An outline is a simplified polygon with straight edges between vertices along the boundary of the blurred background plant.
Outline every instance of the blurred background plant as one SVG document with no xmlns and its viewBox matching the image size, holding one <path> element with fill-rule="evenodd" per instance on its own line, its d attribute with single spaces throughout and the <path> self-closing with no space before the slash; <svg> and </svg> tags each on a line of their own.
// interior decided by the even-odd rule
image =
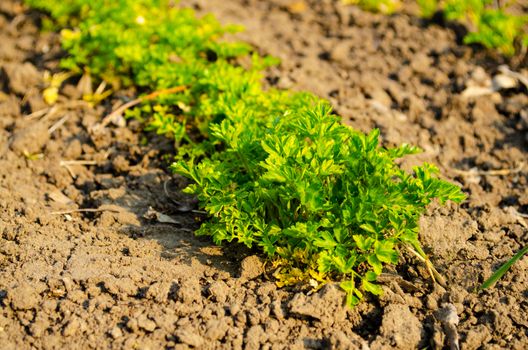
<svg viewBox="0 0 528 350">
<path fill-rule="evenodd" d="M 402 4 L 401 0 L 342 0 L 346 4 L 357 5 L 363 9 L 368 11 L 375 12 L 379 12 L 385 14 L 391 14 L 401 8 Z"/>
<path fill-rule="evenodd" d="M 417 0 L 421 16 L 425 18 L 431 18 L 439 12 L 446 20 L 459 22 L 467 26 L 468 32 L 464 39 L 465 44 L 479 44 L 489 49 L 495 49 L 500 53 L 509 57 L 519 54 L 525 55 L 528 45 L 528 15 L 524 12 L 522 4 L 517 0 L 508 1 L 503 3 L 499 0 Z M 365 10 L 387 14 L 395 13 L 403 4 L 397 0 L 343 0 L 344 3 L 357 5 Z"/>
</svg>

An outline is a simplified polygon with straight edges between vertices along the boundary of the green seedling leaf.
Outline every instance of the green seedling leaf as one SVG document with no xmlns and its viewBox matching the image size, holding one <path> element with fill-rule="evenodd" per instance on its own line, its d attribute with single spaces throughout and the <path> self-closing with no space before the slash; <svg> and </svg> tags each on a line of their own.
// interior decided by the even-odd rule
<svg viewBox="0 0 528 350">
<path fill-rule="evenodd" d="M 363 290 L 364 290 L 371 293 L 372 294 L 377 295 L 381 295 L 383 292 L 381 286 L 374 283 L 370 282 L 365 279 L 363 279 L 362 282 L 362 286 Z"/>
<path fill-rule="evenodd" d="M 377 259 L 382 262 L 396 264 L 398 261 L 399 255 L 394 249 L 394 244 L 389 241 L 379 242 L 379 241 L 374 244 L 374 249 Z"/>
<path fill-rule="evenodd" d="M 480 286 L 480 290 L 486 289 L 492 287 L 499 279 L 503 277 L 505 273 L 509 270 L 512 265 L 523 257 L 528 251 L 528 246 L 526 246 L 518 252 L 509 260 L 504 264 L 489 278 Z"/>
<path fill-rule="evenodd" d="M 368 263 L 370 264 L 373 270 L 376 275 L 380 275 L 382 272 L 383 267 L 382 263 L 379 259 L 377 255 L 372 254 L 367 257 L 367 258 Z"/>
<path fill-rule="evenodd" d="M 371 248 L 375 241 L 373 238 L 359 235 L 353 235 L 353 239 L 357 246 L 361 251 L 367 251 Z"/>
</svg>

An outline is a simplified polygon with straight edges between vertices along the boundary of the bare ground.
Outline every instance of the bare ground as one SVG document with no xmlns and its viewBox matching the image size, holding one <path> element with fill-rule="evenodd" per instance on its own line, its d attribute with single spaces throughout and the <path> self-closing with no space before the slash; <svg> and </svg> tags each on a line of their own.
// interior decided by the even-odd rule
<svg viewBox="0 0 528 350">
<path fill-rule="evenodd" d="M 528 347 L 528 257 L 518 262 L 494 288 L 481 292 L 474 291 L 494 270 L 527 243 L 528 183 L 527 131 L 528 99 L 526 87 L 520 85 L 484 96 L 464 99 L 462 91 L 471 86 L 486 86 L 497 73 L 500 62 L 479 49 L 459 45 L 454 31 L 433 23 L 424 23 L 406 13 L 389 17 L 369 14 L 333 1 L 233 0 L 218 2 L 185 0 L 182 4 L 193 6 L 200 12 L 214 12 L 222 22 L 244 24 L 248 30 L 239 36 L 253 44 L 259 51 L 281 57 L 282 65 L 268 73 L 268 84 L 311 91 L 330 100 L 344 121 L 362 130 L 380 127 L 384 144 L 412 143 L 423 148 L 424 153 L 405 162 L 407 167 L 425 160 L 439 165 L 444 176 L 461 184 L 470 198 L 460 206 L 432 207 L 421 222 L 422 239 L 435 265 L 448 280 L 447 289 L 433 284 L 421 263 L 408 256 L 382 279 L 385 292 L 381 299 L 369 299 L 351 311 L 343 306 L 343 293 L 332 284 L 312 296 L 297 289 L 277 289 L 263 260 L 256 253 L 235 245 L 224 248 L 214 246 L 208 239 L 192 236 L 201 215 L 190 211 L 195 203 L 179 193 L 186 181 L 168 173 L 164 155 L 173 152 L 169 141 L 142 133 L 140 124 L 130 120 L 126 127 L 108 126 L 99 134 L 91 130 L 113 107 L 118 100 L 135 94 L 125 90 L 94 108 L 81 101 L 77 79 L 66 81 L 56 108 L 51 111 L 42 100 L 44 70 L 55 71 L 62 54 L 56 33 L 39 34 L 39 14 L 28 11 L 14 0 L 0 2 L 0 342 L 4 349 L 57 349 L 72 348 L 153 349 L 216 348 L 279 349 L 332 348 L 336 349 L 441 348 L 449 343 L 441 323 L 442 313 L 451 303 L 459 318 L 458 330 L 462 349 L 524 349 Z M 160 223 L 159 214 L 168 215 L 174 222 Z M 98 209 L 94 212 L 82 212 L 77 209 Z"/>
</svg>

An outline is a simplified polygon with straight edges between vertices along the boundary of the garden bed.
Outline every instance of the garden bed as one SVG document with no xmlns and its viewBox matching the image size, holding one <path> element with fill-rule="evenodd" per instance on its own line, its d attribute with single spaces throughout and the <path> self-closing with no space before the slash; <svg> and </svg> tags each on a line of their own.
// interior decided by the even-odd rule
<svg viewBox="0 0 528 350">
<path fill-rule="evenodd" d="M 492 348 L 524 349 L 528 344 L 528 258 L 522 259 L 492 288 L 476 293 L 482 282 L 502 263 L 527 244 L 528 180 L 527 134 L 528 90 L 520 84 L 484 96 L 466 97 L 467 87 L 485 87 L 499 71 L 500 58 L 491 59 L 482 49 L 459 45 L 454 30 L 426 23 L 405 13 L 389 16 L 371 14 L 335 1 L 222 1 L 183 1 L 183 5 L 195 7 L 199 13 L 214 13 L 221 22 L 243 24 L 247 31 L 236 35 L 256 47 L 259 52 L 279 57 L 282 64 L 267 71 L 267 85 L 309 91 L 329 100 L 344 122 L 362 131 L 380 128 L 382 144 L 390 146 L 408 143 L 421 147 L 425 152 L 405 160 L 406 169 L 425 161 L 438 165 L 444 178 L 460 183 L 469 198 L 461 205 L 432 206 L 421 221 L 420 237 L 435 266 L 447 280 L 447 288 L 433 284 L 428 273 L 418 260 L 406 255 L 394 271 L 386 271 L 381 281 L 385 292 L 381 298 L 370 297 L 351 310 L 343 304 L 344 293 L 332 283 L 313 295 L 296 288 L 278 288 L 262 255 L 241 246 L 216 247 L 208 238 L 192 236 L 202 215 L 179 191 L 187 181 L 169 173 L 165 155 L 174 151 L 170 140 L 143 132 L 139 123 L 131 120 L 124 126 L 110 124 L 95 133 L 93 127 L 124 98 L 133 98 L 134 90 L 123 90 L 94 108 L 81 100 L 84 87 L 72 78 L 62 87 L 56 107 L 50 108 L 43 102 L 44 70 L 56 71 L 62 52 L 57 34 L 40 32 L 41 15 L 12 0 L 0 3 L 0 87 L 0 341 L 6 349 L 79 347 L 84 348 L 320 348 L 395 348 L 406 349 L 447 344 L 441 309 L 452 303 L 460 320 L 457 328 L 463 349 Z"/>
</svg>

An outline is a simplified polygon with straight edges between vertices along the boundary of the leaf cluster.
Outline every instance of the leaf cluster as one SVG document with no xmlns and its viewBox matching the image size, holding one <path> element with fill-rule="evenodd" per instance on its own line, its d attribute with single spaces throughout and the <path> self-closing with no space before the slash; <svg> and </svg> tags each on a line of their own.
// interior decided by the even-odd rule
<svg viewBox="0 0 528 350">
<path fill-rule="evenodd" d="M 225 36 L 240 31 L 242 27 L 234 25 L 222 26 L 211 14 L 198 18 L 192 9 L 173 7 L 168 0 L 121 0 L 117 1 L 101 0 L 26 0 L 27 4 L 48 12 L 61 22 L 75 24 L 75 28 L 62 30 L 62 45 L 69 55 L 61 61 L 62 68 L 101 79 L 113 85 L 115 89 L 132 86 L 148 91 L 165 89 L 181 86 L 188 87 L 184 91 L 160 97 L 156 100 L 160 106 L 151 120 L 149 111 L 145 111 L 147 120 L 152 121 L 151 129 L 165 130 L 172 136 L 178 136 L 177 144 L 184 138 L 180 127 L 176 127 L 177 133 L 171 134 L 173 124 L 187 125 L 197 133 L 206 135 L 209 121 L 224 113 L 218 108 L 220 99 L 225 104 L 234 103 L 245 95 L 259 95 L 261 91 L 261 69 L 278 62 L 273 58 L 251 54 L 251 46 L 241 42 L 224 40 Z M 235 64 L 236 58 L 244 57 L 246 66 Z M 145 117 L 139 109 L 131 114 L 136 117 Z"/>
<path fill-rule="evenodd" d="M 197 196 L 211 218 L 200 227 L 196 234 L 211 235 L 216 243 L 237 241 L 250 247 L 259 246 L 270 258 L 275 259 L 278 267 L 277 275 L 283 284 L 314 280 L 318 283 L 330 280 L 341 280 L 351 306 L 356 304 L 365 292 L 380 294 L 382 289 L 374 282 L 385 264 L 397 264 L 399 257 L 399 247 L 406 244 L 419 248 L 418 231 L 418 219 L 432 199 L 461 201 L 464 197 L 459 188 L 435 177 L 439 170 L 428 164 L 414 168 L 414 174 L 408 174 L 396 165 L 395 160 L 419 150 L 407 145 L 388 149 L 378 146 L 379 130 L 374 130 L 366 135 L 340 123 L 327 104 L 310 96 L 294 96 L 303 100 L 303 104 L 292 104 L 290 108 L 267 115 L 265 119 L 255 119 L 248 110 L 243 115 L 231 114 L 220 123 L 211 125 L 211 141 L 224 150 L 199 161 L 181 161 L 173 164 L 173 170 L 195 181 L 186 191 Z"/>
<path fill-rule="evenodd" d="M 339 117 L 333 114 L 327 102 L 310 94 L 262 88 L 262 70 L 275 60 L 251 52 L 251 48 L 242 43 L 224 41 L 223 36 L 239 28 L 222 26 L 211 16 L 197 18 L 191 10 L 172 7 L 164 0 L 71 0 L 77 13 L 52 8 L 61 4 L 58 0 L 46 1 L 26 0 L 31 4 L 62 16 L 77 16 L 77 28 L 63 31 L 63 44 L 69 55 L 62 63 L 72 71 L 84 71 L 119 86 L 133 85 L 154 91 L 184 85 L 184 91 L 158 97 L 154 104 L 146 104 L 131 111 L 128 116 L 143 119 L 150 130 L 173 137 L 178 147 L 172 170 L 194 181 L 185 191 L 196 196 L 210 217 L 196 233 L 209 236 L 218 244 L 235 241 L 262 250 L 274 263 L 279 285 L 303 282 L 320 285 L 330 280 L 340 281 L 349 305 L 357 304 L 365 292 L 380 294 L 382 289 L 375 282 L 384 265 L 398 263 L 400 247 L 409 245 L 422 252 L 418 238 L 418 219 L 431 200 L 459 202 L 465 198 L 458 187 L 438 178 L 438 169 L 430 164 L 415 167 L 413 173 L 407 173 L 398 166 L 397 159 L 420 151 L 408 145 L 392 148 L 380 147 L 378 130 L 364 134 L 341 123 Z"/>
</svg>

